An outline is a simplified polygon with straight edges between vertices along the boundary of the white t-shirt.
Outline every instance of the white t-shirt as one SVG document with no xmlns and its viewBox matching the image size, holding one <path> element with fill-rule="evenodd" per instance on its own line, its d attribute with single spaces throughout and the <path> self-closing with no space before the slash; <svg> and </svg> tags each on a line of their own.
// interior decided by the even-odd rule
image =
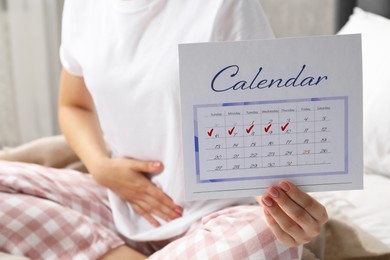
<svg viewBox="0 0 390 260">
<path fill-rule="evenodd" d="M 189 202 L 184 201 L 184 180 L 182 152 L 178 58 L 178 43 L 245 40 L 274 37 L 257 0 L 133 0 L 129 1 L 117 0 L 66 0 L 64 8 L 62 39 L 60 54 L 63 67 L 71 74 L 84 77 L 87 87 L 93 98 L 104 135 L 115 157 L 130 157 L 142 160 L 158 160 L 164 163 L 164 172 L 152 178 L 153 182 L 184 209 L 182 217 L 168 223 L 156 217 L 162 225 L 156 228 L 135 212 L 130 205 L 109 190 L 109 200 L 116 226 L 120 232 L 130 239 L 142 241 L 166 239 L 182 233 L 195 221 L 212 212 L 228 206 L 252 202 L 253 198 Z"/>
</svg>

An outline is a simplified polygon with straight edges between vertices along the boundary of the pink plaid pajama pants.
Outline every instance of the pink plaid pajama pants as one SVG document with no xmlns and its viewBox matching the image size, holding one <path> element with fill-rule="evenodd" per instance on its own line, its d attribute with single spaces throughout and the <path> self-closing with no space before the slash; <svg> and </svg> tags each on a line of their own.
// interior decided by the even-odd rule
<svg viewBox="0 0 390 260">
<path fill-rule="evenodd" d="M 0 251 L 16 255 L 22 255 L 32 259 L 97 259 L 112 249 L 125 244 L 149 256 L 150 259 L 299 259 L 300 252 L 299 248 L 286 248 L 278 243 L 272 233 L 267 227 L 262 211 L 258 206 L 239 206 L 227 208 L 213 213 L 204 217 L 190 227 L 184 234 L 166 241 L 137 242 L 126 239 L 115 228 L 108 202 L 106 190 L 94 182 L 89 175 L 70 170 L 49 168 L 38 165 L 0 161 Z"/>
</svg>

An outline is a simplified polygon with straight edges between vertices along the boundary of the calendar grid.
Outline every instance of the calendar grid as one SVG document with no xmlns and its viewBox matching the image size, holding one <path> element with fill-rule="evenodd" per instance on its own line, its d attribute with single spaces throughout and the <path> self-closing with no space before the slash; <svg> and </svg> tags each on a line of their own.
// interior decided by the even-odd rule
<svg viewBox="0 0 390 260">
<path fill-rule="evenodd" d="M 225 129 L 225 133 L 227 131 L 226 126 L 226 117 L 224 117 Z M 225 138 L 225 147 L 227 147 L 226 135 Z M 227 158 L 227 150 L 225 150 L 225 155 L 226 157 L 224 158 Z M 227 168 L 227 161 L 226 159 L 225 167 Z"/>
<path fill-rule="evenodd" d="M 285 100 L 269 102 L 256 102 L 198 105 L 194 107 L 195 130 L 196 154 L 197 178 L 198 182 L 220 181 L 256 179 L 268 178 L 272 176 L 297 176 L 311 174 L 341 174 L 347 171 L 347 158 L 332 158 L 332 151 L 347 148 L 340 140 L 347 142 L 347 112 L 339 113 L 334 111 L 346 111 L 347 97 L 332 97 L 330 98 L 318 98 L 295 100 Z"/>
<path fill-rule="evenodd" d="M 243 147 L 245 147 L 244 129 L 244 127 L 242 127 L 242 137 Z M 245 161 L 246 155 L 246 149 L 243 149 L 243 159 L 244 163 L 242 164 L 246 165 L 246 159 Z M 245 117 L 242 117 L 242 121 L 241 121 L 243 126 L 245 125 L 244 118 Z M 242 109 L 241 113 L 244 113 L 244 110 Z"/>
</svg>

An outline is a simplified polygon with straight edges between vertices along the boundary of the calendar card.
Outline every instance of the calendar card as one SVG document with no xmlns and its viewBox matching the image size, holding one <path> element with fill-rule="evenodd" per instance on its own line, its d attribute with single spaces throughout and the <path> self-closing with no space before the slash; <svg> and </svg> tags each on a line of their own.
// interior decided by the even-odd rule
<svg viewBox="0 0 390 260">
<path fill-rule="evenodd" d="M 183 146 L 186 199 L 192 200 L 255 196 L 263 194 L 266 189 L 282 180 L 289 180 L 306 192 L 354 189 L 361 189 L 363 184 L 362 115 L 362 76 L 361 35 L 340 35 L 233 42 L 179 44 Z"/>
</svg>

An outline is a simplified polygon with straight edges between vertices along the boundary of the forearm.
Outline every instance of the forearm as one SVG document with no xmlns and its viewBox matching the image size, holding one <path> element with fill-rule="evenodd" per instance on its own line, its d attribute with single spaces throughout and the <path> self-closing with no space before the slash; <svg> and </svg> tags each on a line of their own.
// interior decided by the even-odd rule
<svg viewBox="0 0 390 260">
<path fill-rule="evenodd" d="M 109 152 L 104 141 L 102 133 L 97 119 L 95 115 L 92 111 L 87 111 L 82 108 L 66 106 L 59 107 L 59 120 L 61 129 L 69 144 L 90 172 L 95 167 L 96 163 L 110 156 Z"/>
<path fill-rule="evenodd" d="M 89 171 L 93 174 L 99 163 L 110 157 L 109 152 L 106 147 L 100 126 L 96 114 L 92 98 L 86 86 L 83 78 L 74 76 L 63 70 L 61 76 L 58 109 L 58 114 L 60 127 L 69 144 L 85 165 Z"/>
</svg>

